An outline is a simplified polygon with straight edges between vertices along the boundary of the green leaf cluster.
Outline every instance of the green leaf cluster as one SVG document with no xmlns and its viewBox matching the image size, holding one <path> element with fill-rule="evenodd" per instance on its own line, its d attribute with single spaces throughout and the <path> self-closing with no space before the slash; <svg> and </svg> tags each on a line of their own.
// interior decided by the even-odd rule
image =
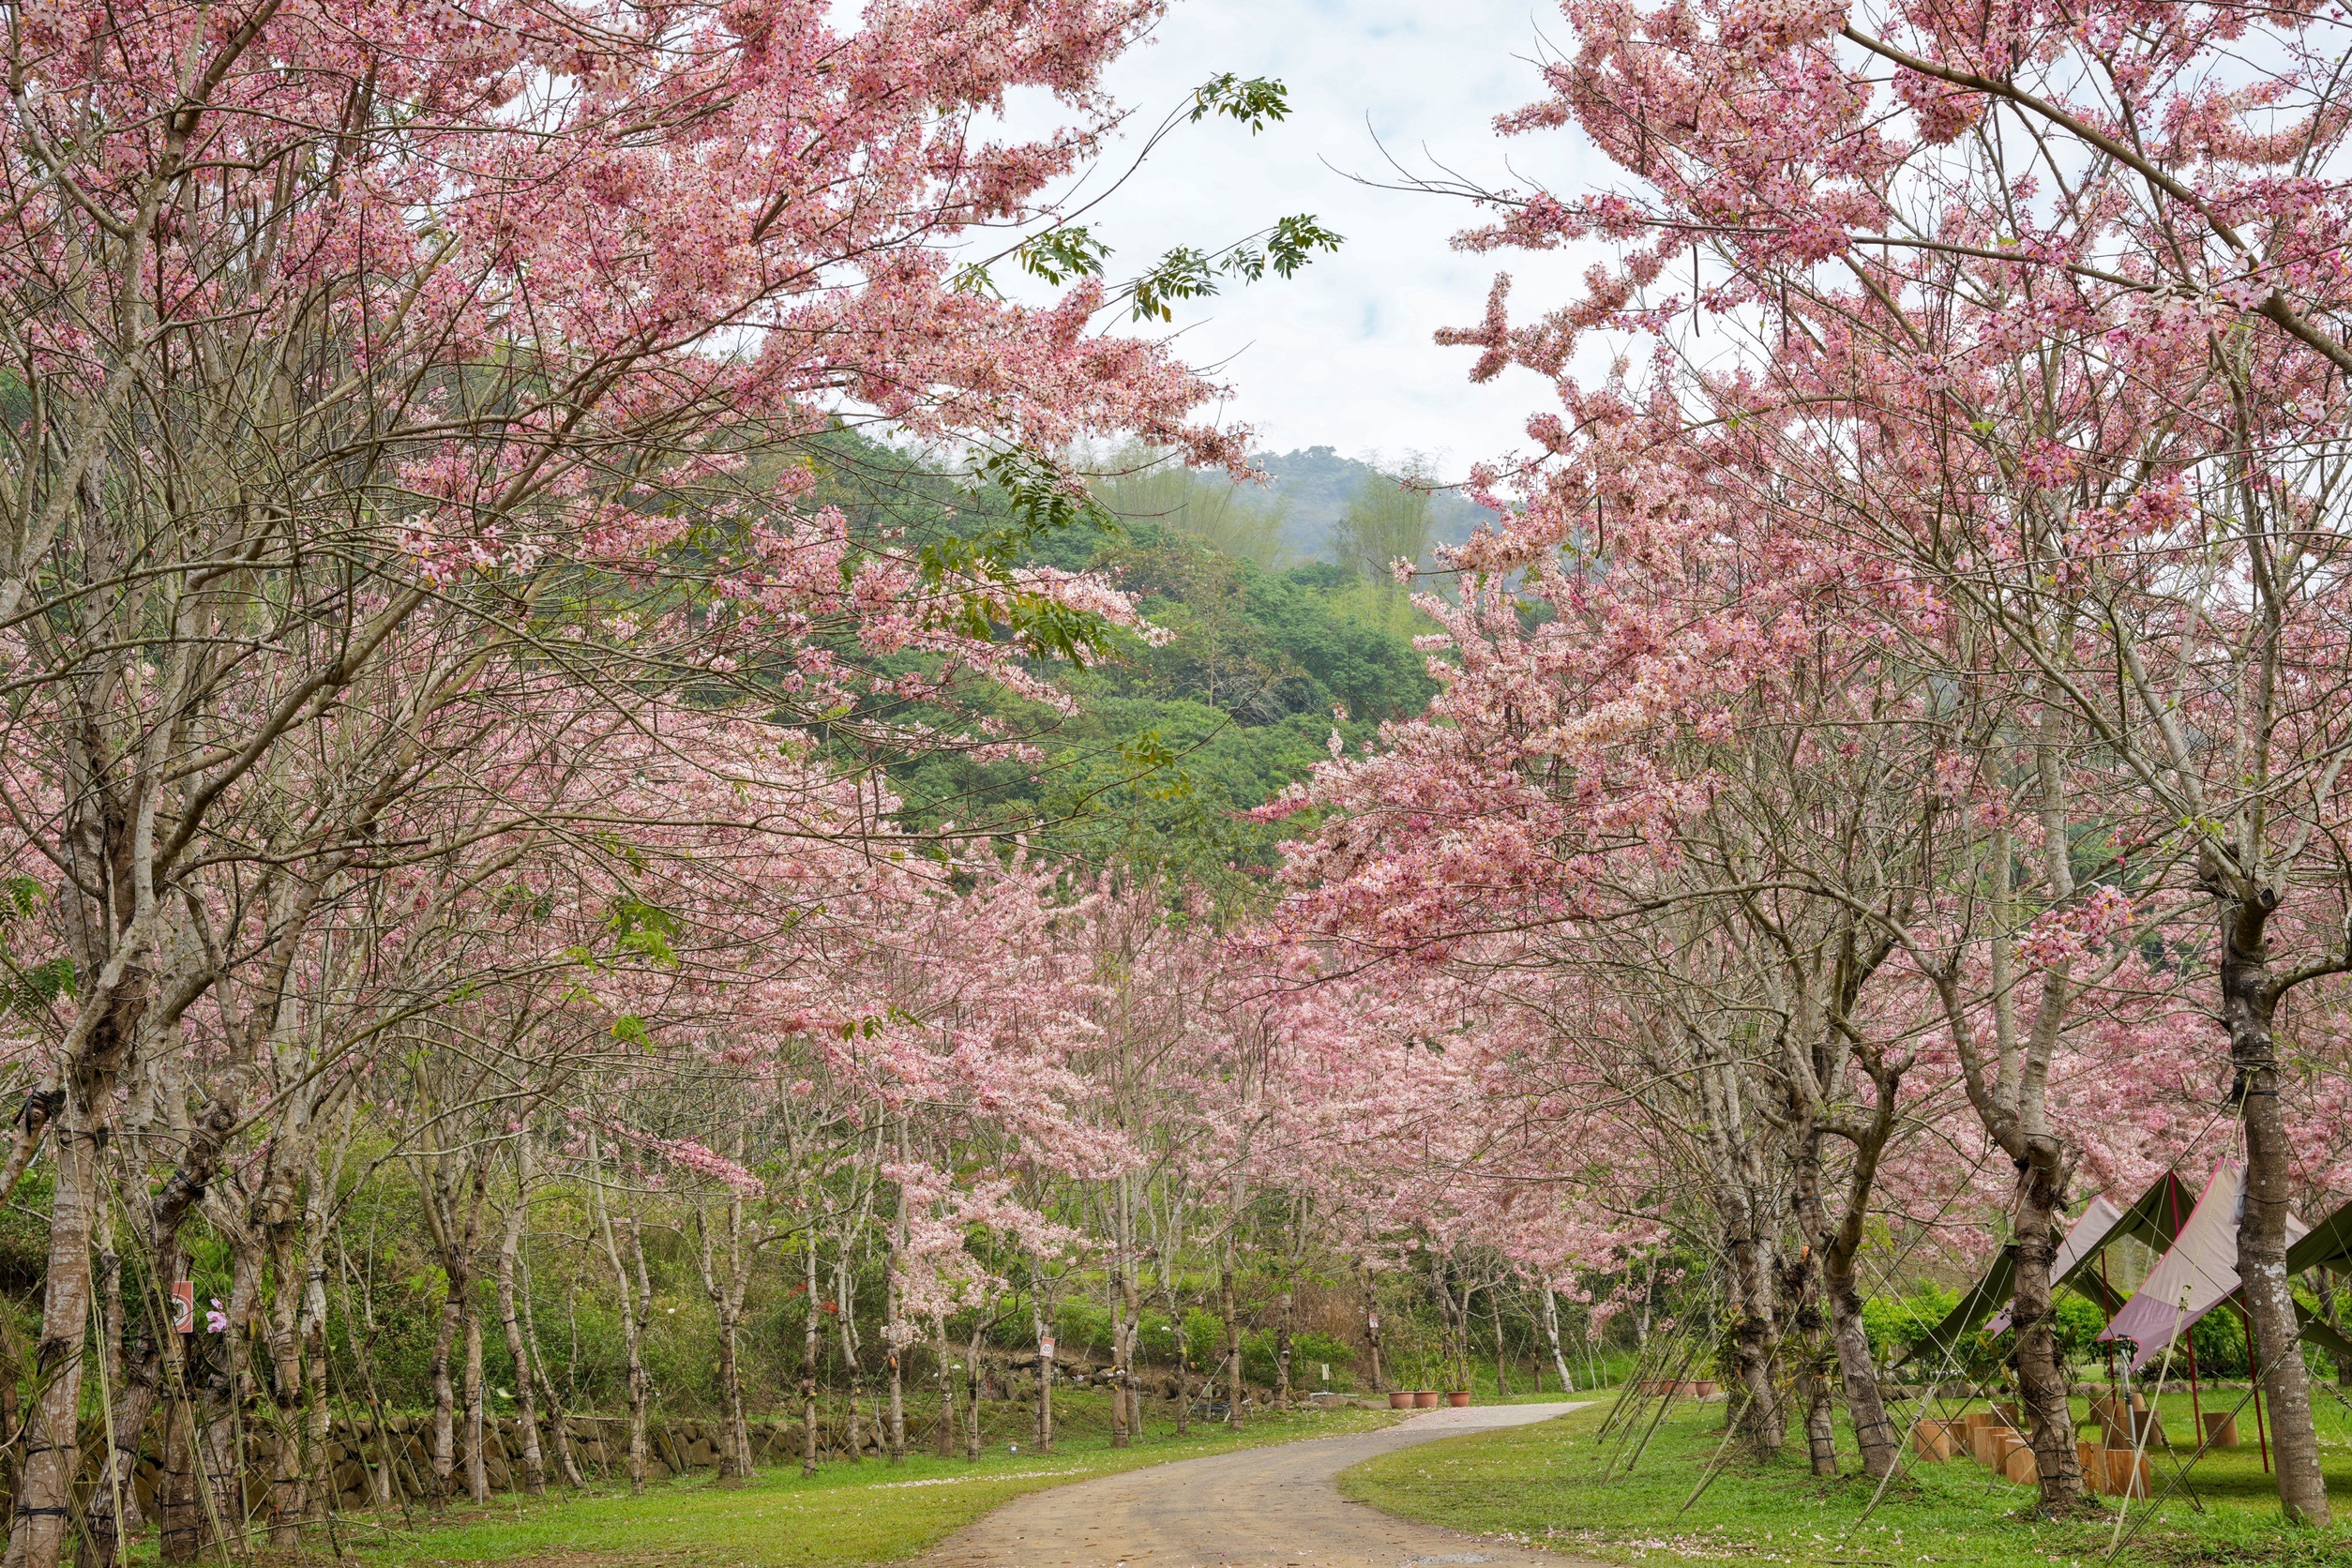
<svg viewBox="0 0 2352 1568">
<path fill-rule="evenodd" d="M 820 452 L 818 500 L 841 507 L 858 529 L 898 530 L 942 570 L 996 569 L 1010 562 L 1103 572 L 1137 597 L 1147 619 L 1174 635 L 1161 646 L 1130 637 L 1105 650 L 1078 647 L 1033 664 L 1078 699 L 1078 712 L 1065 716 L 997 691 L 969 691 L 967 715 L 897 713 L 955 733 L 985 720 L 998 738 L 1026 742 L 1042 754 L 1031 760 L 985 760 L 965 749 L 927 749 L 889 767 L 910 825 L 1028 836 L 1033 849 L 1086 867 L 1124 867 L 1204 890 L 1224 908 L 1253 901 L 1302 819 L 1269 823 L 1245 815 L 1325 760 L 1334 728 L 1353 747 L 1381 721 L 1418 713 L 1435 689 L 1410 638 L 1426 626 L 1393 589 L 1327 562 L 1277 566 L 1269 517 L 1244 504 L 1213 530 L 1176 479 L 1104 491 L 1109 506 L 1073 493 L 1058 474 L 1018 456 L 980 466 L 966 484 L 924 470 L 912 456 L 838 431 Z M 1212 535 L 1263 558 L 1238 558 L 1208 542 Z"/>
</svg>

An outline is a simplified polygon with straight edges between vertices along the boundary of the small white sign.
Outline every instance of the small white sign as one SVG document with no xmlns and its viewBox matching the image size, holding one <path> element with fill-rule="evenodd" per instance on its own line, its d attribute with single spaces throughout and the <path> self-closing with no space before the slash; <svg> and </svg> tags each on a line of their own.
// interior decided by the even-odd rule
<svg viewBox="0 0 2352 1568">
<path fill-rule="evenodd" d="M 1055 1341 L 1050 1335 L 1041 1339 L 1039 1352 L 1042 1358 L 1049 1360 L 1055 1355 Z"/>
</svg>

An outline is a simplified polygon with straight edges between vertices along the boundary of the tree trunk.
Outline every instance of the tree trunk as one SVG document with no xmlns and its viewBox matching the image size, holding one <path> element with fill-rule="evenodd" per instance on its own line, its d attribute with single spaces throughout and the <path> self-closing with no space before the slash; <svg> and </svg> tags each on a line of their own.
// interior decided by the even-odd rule
<svg viewBox="0 0 2352 1568">
<path fill-rule="evenodd" d="M 1123 1399 L 1127 1407 L 1126 1425 L 1130 1440 L 1143 1437 L 1142 1386 L 1139 1366 L 1141 1324 L 1139 1263 L 1137 1259 L 1134 1195 L 1128 1177 L 1123 1174 L 1118 1180 L 1120 1252 L 1125 1263 L 1118 1289 L 1124 1327 L 1120 1331 L 1123 1341 L 1115 1398 Z"/>
<path fill-rule="evenodd" d="M 628 1415 L 628 1469 L 632 1495 L 642 1495 L 646 1474 L 649 1393 L 648 1379 L 642 1357 L 642 1339 L 650 1310 L 649 1292 L 640 1230 L 634 1215 L 628 1221 L 630 1262 L 634 1265 L 636 1289 L 625 1295 L 625 1345 L 626 1360 Z"/>
<path fill-rule="evenodd" d="M 1224 1327 L 1224 1370 L 1227 1386 L 1228 1427 L 1236 1431 L 1243 1428 L 1243 1359 L 1240 1328 L 1238 1321 L 1232 1240 L 1229 1234 L 1222 1251 L 1220 1262 L 1220 1305 Z"/>
<path fill-rule="evenodd" d="M 516 1272 L 530 1194 L 526 1184 L 518 1191 L 517 1201 L 505 1216 L 495 1271 L 496 1302 L 503 1335 L 515 1370 L 518 1422 L 524 1488 L 531 1497 L 543 1497 L 546 1490 L 546 1469 L 538 1428 L 534 1370 L 516 1304 Z"/>
<path fill-rule="evenodd" d="M 483 1370 L 483 1337 L 481 1321 L 469 1291 L 463 1311 L 465 1356 L 463 1392 L 467 1443 L 467 1478 L 470 1500 L 477 1506 L 488 1504 L 490 1494 L 487 1470 L 486 1390 Z"/>
<path fill-rule="evenodd" d="M 650 1313 L 650 1288 L 638 1225 L 633 1214 L 621 1222 L 628 1230 L 628 1247 L 625 1257 L 603 1185 L 599 1141 L 592 1126 L 589 1136 L 589 1162 L 595 1173 L 588 1189 L 591 1216 L 614 1275 L 624 1337 L 628 1410 L 628 1470 L 632 1495 L 642 1495 L 645 1478 L 647 1387 L 641 1351 L 643 1332 Z"/>
<path fill-rule="evenodd" d="M 1810 1470 L 1817 1477 L 1834 1478 L 1840 1473 L 1834 1438 L 1833 1408 L 1828 1381 L 1821 1374 L 1821 1363 L 1808 1333 L 1803 1343 L 1803 1356 L 1798 1380 L 1803 1405 Z"/>
<path fill-rule="evenodd" d="M 273 1451 L 267 1537 L 273 1550 L 299 1550 L 304 1506 L 303 1423 L 300 1406 L 303 1386 L 299 1328 L 300 1291 L 294 1261 L 296 1253 L 287 1228 L 280 1229 L 271 1252 L 278 1290 L 266 1319 L 272 1366 Z"/>
<path fill-rule="evenodd" d="M 1869 1343 L 1858 1277 L 1850 1256 L 1841 1263 L 1834 1250 L 1825 1260 L 1823 1288 L 1841 1384 L 1866 1474 L 1879 1480 L 1892 1473 L 1899 1461 L 1898 1435 L 1885 1410 Z"/>
<path fill-rule="evenodd" d="M 1274 1362 L 1276 1376 L 1274 1409 L 1279 1411 L 1287 1411 L 1292 1407 L 1292 1374 L 1294 1294 L 1287 1280 L 1277 1301 Z"/>
<path fill-rule="evenodd" d="M 1829 1383 L 1822 1374 L 1827 1337 L 1820 1302 L 1818 1255 L 1810 1245 L 1782 1270 L 1782 1312 L 1784 1354 L 1792 1349 L 1796 1360 L 1795 1382 L 1806 1437 L 1810 1472 L 1817 1477 L 1833 1478 L 1840 1472 L 1834 1440 L 1833 1407 Z"/>
<path fill-rule="evenodd" d="M 1866 1474 L 1878 1480 L 1892 1473 L 1899 1458 L 1897 1434 L 1886 1412 L 1868 1340 L 1856 1266 L 1867 1204 L 1880 1153 L 1892 1126 L 1893 1081 L 1879 1083 L 1881 1112 L 1855 1141 L 1857 1153 L 1840 1222 L 1832 1226 L 1822 1193 L 1821 1131 L 1817 1128 L 1799 1140 L 1791 1174 L 1799 1223 L 1820 1263 L 1819 1283 L 1843 1391 Z"/>
<path fill-rule="evenodd" d="M 1053 1377 L 1053 1359 L 1046 1351 L 1047 1341 L 1051 1336 L 1047 1306 L 1041 1295 L 1033 1291 L 1033 1319 L 1038 1350 L 1037 1366 L 1038 1389 L 1035 1428 L 1035 1444 L 1040 1453 L 1050 1453 L 1053 1435 L 1052 1401 Z"/>
<path fill-rule="evenodd" d="M 1542 1289 L 1543 1308 L 1543 1323 L 1556 1369 L 1561 1380 L 1563 1394 L 1573 1394 L 1575 1390 L 1573 1379 L 1564 1356 L 1560 1329 L 1556 1294 L 1547 1281 Z"/>
<path fill-rule="evenodd" d="M 184 1388 L 175 1385 L 169 1393 L 160 1480 L 158 1487 L 160 1520 L 159 1557 L 164 1563 L 184 1563 L 196 1561 L 202 1553 L 203 1534 L 194 1448 L 194 1430 L 191 1405 Z"/>
<path fill-rule="evenodd" d="M 456 1392 L 451 1374 L 451 1353 L 457 1343 L 462 1317 L 457 1278 L 450 1276 L 429 1364 L 433 1406 L 428 1485 L 428 1507 L 438 1513 L 446 1503 L 454 1472 Z"/>
<path fill-rule="evenodd" d="M 121 1046 L 99 1053 L 86 1051 L 77 1067 L 55 1149 L 55 1182 L 50 1220 L 51 1239 L 38 1343 L 34 1355 L 34 1390 L 5 1568 L 56 1568 L 63 1555 L 72 1511 L 72 1486 L 80 1469 L 79 1423 L 84 1345 L 92 1299 L 91 1241 L 101 1197 L 101 1168 Z"/>
<path fill-rule="evenodd" d="M 1496 1338 L 1496 1358 L 1498 1396 L 1508 1398 L 1511 1393 L 1507 1380 L 1507 1365 L 1508 1358 L 1503 1316 L 1500 1310 L 1500 1290 L 1499 1285 L 1489 1289 L 1490 1317 Z"/>
<path fill-rule="evenodd" d="M 721 1458 L 721 1480 L 746 1481 L 752 1472 L 752 1469 L 740 1372 L 739 1325 L 732 1311 L 722 1307 L 717 1323 L 719 1362 L 727 1440 Z"/>
<path fill-rule="evenodd" d="M 2264 930 L 2277 896 L 2266 888 L 2258 897 L 2230 905 L 2224 922 L 2221 989 L 2244 1128 L 2248 1183 L 2238 1234 L 2238 1268 L 2259 1364 L 2256 1369 L 2268 1411 L 2282 1509 L 2289 1522 L 2325 1530 L 2330 1521 L 2292 1289 L 2285 1265 L 2292 1153 L 2281 1107 L 2273 1030 L 2276 1003 Z"/>
<path fill-rule="evenodd" d="M 1126 1316 L 1130 1300 L 1123 1242 L 1116 1219 L 1107 1283 L 1111 1327 L 1110 1447 L 1124 1448 L 1130 1443 L 1128 1385 L 1132 1370 L 1128 1364 L 1129 1339 Z"/>
<path fill-rule="evenodd" d="M 94 1260 L 100 1320 L 98 1328 L 102 1388 L 118 1393 L 125 1387 L 123 1358 L 125 1318 L 123 1311 L 121 1258 L 109 1209 L 102 1201 L 96 1218 Z"/>
<path fill-rule="evenodd" d="M 806 1236 L 804 1292 L 806 1307 L 801 1371 L 801 1386 L 804 1425 L 802 1469 L 803 1475 L 815 1475 L 819 1467 L 817 1368 L 821 1331 L 818 1291 L 819 1271 L 814 1230 Z"/>
<path fill-rule="evenodd" d="M 1736 1228 L 1727 1244 L 1732 1257 L 1731 1299 L 1734 1365 L 1741 1387 L 1741 1410 L 1733 1412 L 1745 1440 L 1764 1457 L 1776 1457 L 1786 1438 L 1787 1421 L 1773 1375 L 1778 1348 L 1778 1328 L 1770 1244 L 1752 1229 L 1753 1219 L 1741 1203 L 1729 1217 Z"/>
<path fill-rule="evenodd" d="M 360 1314 L 353 1311 L 353 1291 L 346 1289 L 346 1343 L 369 1406 L 377 1457 L 372 1480 L 374 1500 L 379 1507 L 389 1507 L 398 1496 L 405 1511 L 406 1492 L 396 1485 L 395 1467 L 401 1458 L 395 1447 L 384 1407 L 372 1373 L 372 1362 L 368 1350 L 368 1334 L 373 1331 L 373 1321 L 367 1322 L 364 1333 L 358 1318 L 367 1311 L 364 1292 L 359 1295 Z M 350 1269 L 348 1255 L 341 1256 L 346 1274 Z"/>
<path fill-rule="evenodd" d="M 2057 1350 L 2051 1269 L 2057 1248 L 2056 1219 L 2063 1201 L 2062 1154 L 2055 1139 L 2043 1138 L 2029 1145 L 2018 1210 L 2013 1319 L 2020 1400 L 2028 1420 L 2040 1481 L 2042 1504 L 2046 1510 L 2065 1512 L 2081 1497 L 2082 1478 L 2066 1377 Z"/>
<path fill-rule="evenodd" d="M 313 1522 L 325 1522 L 334 1500 L 329 1446 L 332 1436 L 333 1415 L 329 1394 L 325 1334 L 326 1304 L 322 1242 L 315 1233 L 306 1239 L 306 1273 L 301 1334 L 304 1374 L 305 1519 Z"/>
<path fill-rule="evenodd" d="M 587 1481 L 568 1431 L 565 1403 L 547 1370 L 535 1328 L 532 1284 L 527 1253 L 518 1257 L 520 1276 L 519 1287 L 523 1348 L 529 1356 L 527 1366 L 517 1375 L 534 1379 L 544 1401 L 547 1426 L 551 1436 L 559 1469 L 566 1485 L 576 1489 L 584 1488 Z"/>
<path fill-rule="evenodd" d="M 903 1355 L 906 1340 L 902 1320 L 903 1302 L 897 1274 L 909 1242 L 909 1205 L 904 1183 L 897 1183 L 896 1206 L 891 1235 L 891 1256 L 886 1273 L 884 1307 L 888 1411 L 884 1436 L 889 1462 L 895 1465 L 905 1462 L 905 1425 Z M 908 1157 L 907 1124 L 901 1117 L 897 1127 L 898 1158 L 903 1165 Z"/>
<path fill-rule="evenodd" d="M 1175 1289 L 1172 1274 L 1163 1274 L 1163 1291 L 1168 1311 L 1176 1364 L 1176 1428 L 1179 1439 L 1188 1435 L 1191 1386 L 1189 1377 L 1189 1339 L 1184 1319 L 1183 1308 Z"/>
<path fill-rule="evenodd" d="M 862 1463 L 863 1441 L 857 1399 L 860 1370 L 854 1327 L 855 1295 L 851 1274 L 851 1260 L 845 1237 L 835 1269 L 836 1325 L 840 1343 L 847 1392 L 845 1439 L 845 1458 L 852 1463 Z"/>
<path fill-rule="evenodd" d="M 982 1378 L 979 1353 L 986 1326 L 984 1319 L 975 1312 L 972 1331 L 968 1347 L 966 1368 L 967 1378 L 968 1416 L 966 1456 L 968 1462 L 975 1463 L 979 1460 L 982 1440 L 982 1402 L 985 1387 Z"/>
<path fill-rule="evenodd" d="M 941 1404 L 940 1428 L 936 1444 L 939 1457 L 951 1458 L 955 1452 L 957 1423 L 953 1368 L 948 1359 L 949 1347 L 943 1317 L 934 1314 L 932 1341 Z"/>
<path fill-rule="evenodd" d="M 140 1527 L 133 1475 L 139 1440 L 160 1396 L 177 1401 L 176 1414 L 167 1415 L 166 1491 L 170 1484 L 169 1422 L 186 1422 L 186 1366 L 188 1339 L 164 1320 L 161 1301 L 146 1301 L 139 1350 L 115 1378 L 118 1487 L 101 1482 L 94 1490 L 83 1526 L 84 1554 L 96 1562 L 111 1563 L 120 1556 L 118 1536 L 136 1536 Z M 186 1269 L 186 1250 L 179 1234 L 187 1214 L 217 1173 L 226 1139 L 236 1124 L 236 1115 L 224 1102 L 214 1100 L 196 1117 L 177 1168 L 149 1204 L 145 1228 L 138 1239 L 145 1249 L 151 1277 L 148 1295 L 159 1299 Z M 198 1550 L 191 1522 L 184 1557 L 166 1560 L 186 1560 Z M 178 1456 L 183 1470 L 190 1466 L 185 1440 Z M 123 1511 L 119 1526 L 113 1512 L 118 1491 Z"/>
<path fill-rule="evenodd" d="M 100 1398 L 109 1401 L 98 1434 L 103 1449 L 98 1472 L 93 1479 L 80 1539 L 79 1560 L 87 1568 L 112 1568 L 119 1560 L 122 1535 L 138 1532 L 139 1525 L 135 1488 L 130 1482 L 146 1401 L 138 1401 L 135 1389 L 126 1383 L 121 1348 L 124 1329 L 120 1288 L 120 1257 L 113 1241 L 113 1229 L 105 1207 L 98 1217 L 98 1276 L 100 1282 L 100 1304 L 95 1328 L 99 1348 Z M 153 1369 L 147 1365 L 146 1334 L 138 1359 L 143 1382 L 152 1383 Z M 139 1424 L 128 1421 L 129 1406 L 136 1401 L 142 1405 Z M 121 1513 L 120 1528 L 116 1524 L 116 1509 Z"/>
<path fill-rule="evenodd" d="M 256 1395 L 251 1357 L 262 1272 L 262 1249 L 249 1231 L 232 1233 L 232 1287 L 225 1312 L 227 1326 L 220 1336 L 225 1364 L 211 1385 L 212 1408 L 199 1433 L 199 1452 L 212 1500 L 208 1529 L 222 1545 L 243 1550 L 249 1519 L 245 1498 L 245 1479 L 250 1468 L 244 1419 Z"/>
<path fill-rule="evenodd" d="M 888 1398 L 886 1429 L 887 1457 L 891 1464 L 903 1464 L 906 1456 L 904 1388 L 902 1358 L 899 1349 L 894 1348 L 887 1351 Z"/>
</svg>

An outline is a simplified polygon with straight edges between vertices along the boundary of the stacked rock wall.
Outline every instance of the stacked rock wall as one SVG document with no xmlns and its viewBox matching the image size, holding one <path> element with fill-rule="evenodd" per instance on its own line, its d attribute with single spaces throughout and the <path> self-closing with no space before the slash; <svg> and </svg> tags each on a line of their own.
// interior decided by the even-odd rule
<svg viewBox="0 0 2352 1568">
<path fill-rule="evenodd" d="M 338 1419 L 332 1424 L 326 1467 L 339 1510 L 349 1512 L 375 1506 L 385 1492 L 396 1501 L 424 1502 L 430 1473 L 431 1417 L 393 1415 L 384 1422 L 381 1438 L 371 1418 Z M 724 1424 L 716 1421 L 653 1420 L 648 1425 L 646 1474 L 651 1481 L 717 1469 L 724 1440 Z M 568 1417 L 563 1424 L 580 1463 L 591 1481 L 623 1480 L 627 1474 L 627 1421 L 618 1417 Z M 520 1423 L 511 1416 L 486 1425 L 484 1469 L 491 1491 L 520 1490 L 524 1485 Z M 267 1410 L 257 1410 L 247 1431 L 245 1494 L 249 1515 L 265 1511 L 277 1444 Z M 797 1463 L 803 1452 L 802 1425 L 795 1420 L 755 1420 L 748 1424 L 755 1465 Z M 133 1481 L 141 1511 L 155 1518 L 161 1473 L 162 1425 L 159 1417 L 143 1434 Z M 820 1417 L 818 1436 L 821 1457 L 838 1457 L 846 1448 L 846 1423 Z M 469 1456 L 461 1422 L 455 1435 L 455 1459 L 449 1487 L 452 1498 L 464 1498 Z M 539 1444 L 550 1486 L 560 1480 L 553 1432 L 543 1424 Z M 90 1469 L 96 1471 L 104 1449 L 104 1435 L 93 1425 L 82 1436 Z M 861 1450 L 879 1451 L 870 1422 L 861 1423 Z"/>
</svg>

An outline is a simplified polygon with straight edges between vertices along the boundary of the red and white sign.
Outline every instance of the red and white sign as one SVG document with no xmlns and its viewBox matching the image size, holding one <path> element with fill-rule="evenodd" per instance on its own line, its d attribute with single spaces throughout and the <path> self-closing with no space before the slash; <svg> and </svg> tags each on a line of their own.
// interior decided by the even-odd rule
<svg viewBox="0 0 2352 1568">
<path fill-rule="evenodd" d="M 180 1280 L 172 1282 L 170 1289 L 170 1305 L 171 1320 L 173 1331 L 183 1334 L 192 1333 L 194 1329 L 194 1288 L 191 1280 Z"/>
<path fill-rule="evenodd" d="M 1039 1353 L 1042 1358 L 1049 1361 L 1053 1358 L 1055 1349 L 1055 1340 L 1050 1336 L 1046 1336 L 1040 1340 Z"/>
</svg>

